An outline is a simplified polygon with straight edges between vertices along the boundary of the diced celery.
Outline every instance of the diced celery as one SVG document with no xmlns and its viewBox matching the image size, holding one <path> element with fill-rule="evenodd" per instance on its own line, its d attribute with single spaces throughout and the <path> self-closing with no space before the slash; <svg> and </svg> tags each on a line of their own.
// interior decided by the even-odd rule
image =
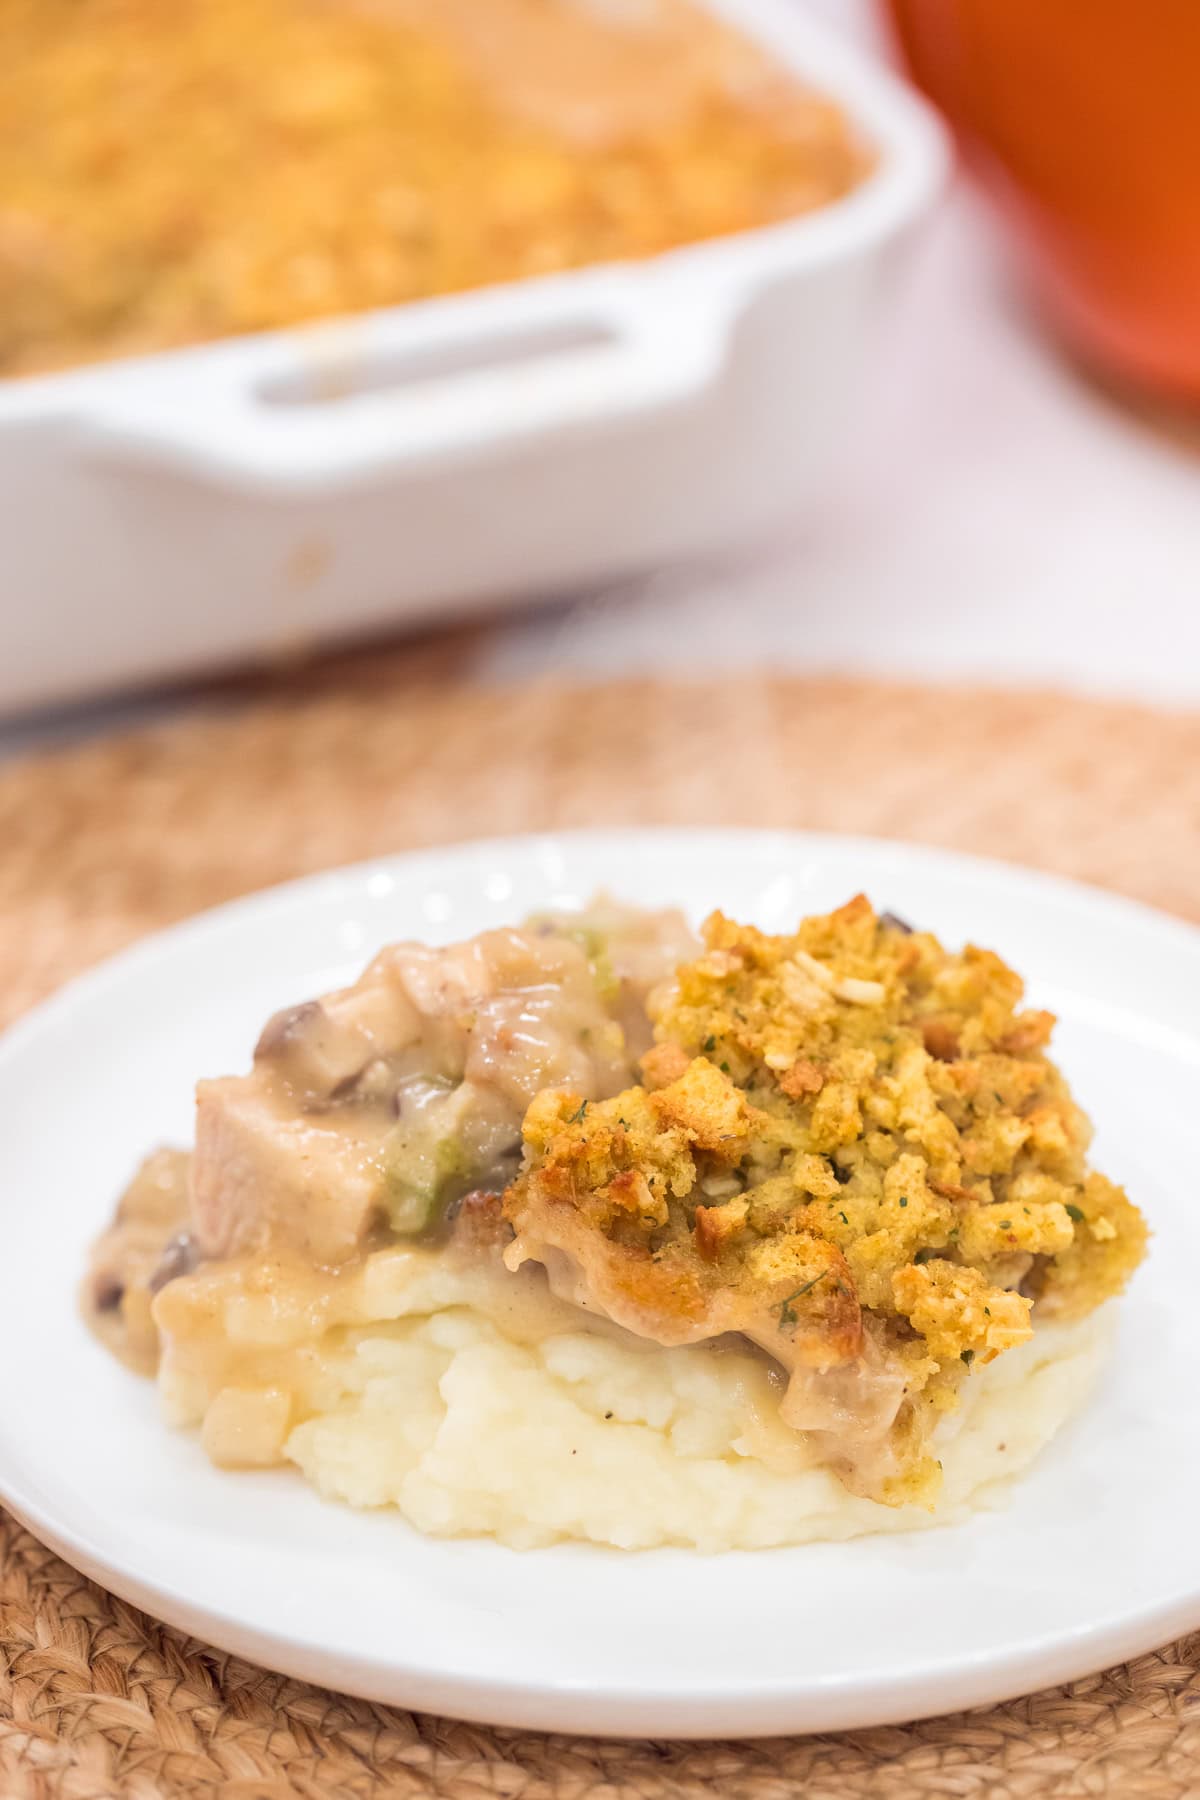
<svg viewBox="0 0 1200 1800">
<path fill-rule="evenodd" d="M 468 1158 L 458 1138 L 448 1137 L 421 1142 L 422 1133 L 416 1131 L 390 1146 L 385 1172 L 385 1203 L 390 1224 L 395 1231 L 404 1235 L 416 1234 L 426 1229 L 433 1223 L 450 1182 L 469 1174 Z"/>
</svg>

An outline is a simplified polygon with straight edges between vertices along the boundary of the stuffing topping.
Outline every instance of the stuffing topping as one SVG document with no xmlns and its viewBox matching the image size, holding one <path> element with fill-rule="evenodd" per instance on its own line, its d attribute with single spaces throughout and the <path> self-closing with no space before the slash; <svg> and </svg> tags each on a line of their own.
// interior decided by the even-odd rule
<svg viewBox="0 0 1200 1800">
<path fill-rule="evenodd" d="M 772 936 L 714 913 L 704 928 L 704 950 L 651 1000 L 657 1046 L 641 1060 L 642 1083 L 588 1105 L 572 1090 L 540 1093 L 525 1116 L 525 1165 L 503 1203 L 515 1234 L 508 1262 L 543 1261 L 557 1290 L 664 1345 L 740 1332 L 773 1358 L 789 1378 L 783 1414 L 822 1439 L 848 1485 L 883 1501 L 930 1500 L 939 1472 L 928 1439 L 974 1362 L 984 1364 L 1031 1335 L 1033 1316 L 1079 1317 L 1122 1288 L 1143 1255 L 1147 1228 L 1130 1200 L 1086 1161 L 1090 1126 L 1046 1052 L 1053 1016 L 1021 1009 L 1022 981 L 996 954 L 973 946 L 951 954 L 932 936 L 878 916 L 861 895 L 830 915 L 805 919 L 795 934 Z"/>
</svg>

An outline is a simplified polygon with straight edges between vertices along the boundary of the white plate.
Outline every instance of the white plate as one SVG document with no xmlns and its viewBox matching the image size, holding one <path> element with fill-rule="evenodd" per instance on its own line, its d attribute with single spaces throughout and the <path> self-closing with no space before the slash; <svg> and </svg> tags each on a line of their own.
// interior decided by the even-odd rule
<svg viewBox="0 0 1200 1800">
<path fill-rule="evenodd" d="M 783 834 L 651 831 L 500 841 L 404 857 L 326 875 L 247 900 L 164 934 L 88 975 L 20 1024 L 0 1046 L 1 1304 L 10 1371 L 0 1395 L 0 1494 L 43 1540 L 116 1592 L 176 1625 L 281 1670 L 384 1701 L 511 1725 L 656 1736 L 741 1734 L 857 1727 L 986 1702 L 1085 1673 L 1200 1625 L 1200 1547 L 1193 1498 L 1200 1467 L 1192 1288 L 1200 1253 L 1193 1133 L 1200 1086 L 1200 934 L 1132 904 L 1031 873 L 893 844 Z M 1089 1411 L 1050 1448 L 1001 1512 L 919 1535 L 703 1558 L 677 1550 L 625 1554 L 574 1545 L 519 1553 L 485 1541 L 427 1541 L 390 1513 L 362 1514 L 321 1502 L 296 1474 L 229 1475 L 210 1468 L 194 1438 L 164 1429 L 153 1392 L 95 1347 L 76 1316 L 74 1294 L 87 1243 L 146 1147 L 188 1137 L 193 1078 L 245 1065 L 258 1024 L 274 1007 L 350 977 L 379 943 L 401 935 L 460 936 L 548 904 L 581 902 L 601 883 L 636 902 L 682 901 L 697 915 L 715 904 L 774 928 L 859 890 L 957 942 L 969 936 L 1002 949 L 1030 978 L 1032 998 L 1061 1014 L 1057 1052 L 1097 1123 L 1096 1161 L 1131 1188 L 1156 1230 L 1152 1254 L 1125 1301 L 1116 1367 Z"/>
</svg>

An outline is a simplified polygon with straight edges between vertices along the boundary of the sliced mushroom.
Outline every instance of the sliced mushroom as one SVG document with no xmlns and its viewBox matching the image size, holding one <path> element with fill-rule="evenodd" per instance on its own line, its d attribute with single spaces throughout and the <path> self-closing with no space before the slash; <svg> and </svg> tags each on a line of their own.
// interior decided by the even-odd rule
<svg viewBox="0 0 1200 1800">
<path fill-rule="evenodd" d="M 261 1031 L 254 1053 L 255 1060 L 274 1055 L 285 1049 L 304 1033 L 307 1026 L 323 1011 L 319 1001 L 310 1000 L 284 1009 L 273 1014 Z"/>
<path fill-rule="evenodd" d="M 92 1290 L 92 1303 L 96 1312 L 102 1314 L 112 1313 L 119 1309 L 125 1293 L 125 1283 L 115 1274 L 108 1271 L 101 1271 L 94 1279 Z"/>
</svg>

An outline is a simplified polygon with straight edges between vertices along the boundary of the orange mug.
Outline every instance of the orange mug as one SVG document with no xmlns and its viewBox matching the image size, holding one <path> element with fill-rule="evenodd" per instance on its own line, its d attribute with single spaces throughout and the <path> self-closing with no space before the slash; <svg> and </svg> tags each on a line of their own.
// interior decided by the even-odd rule
<svg viewBox="0 0 1200 1800">
<path fill-rule="evenodd" d="M 884 0 L 912 76 L 952 123 L 968 162 L 1017 229 L 1052 314 L 1080 353 L 1116 374 L 1190 400 L 1200 400 L 1200 0 Z"/>
</svg>

